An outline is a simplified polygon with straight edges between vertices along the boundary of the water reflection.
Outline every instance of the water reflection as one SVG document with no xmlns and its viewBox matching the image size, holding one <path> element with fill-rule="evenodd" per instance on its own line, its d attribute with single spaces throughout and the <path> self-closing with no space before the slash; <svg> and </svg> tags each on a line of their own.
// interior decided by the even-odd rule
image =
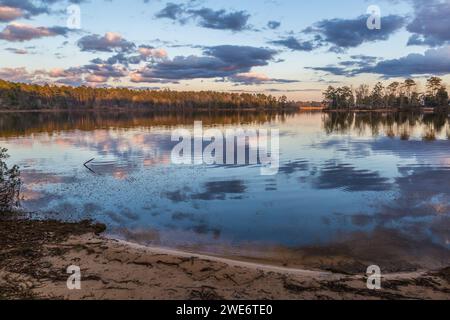
<svg viewBox="0 0 450 320">
<path fill-rule="evenodd" d="M 180 202 L 184 202 L 192 200 L 226 200 L 228 195 L 233 195 L 232 199 L 242 199 L 242 194 L 245 194 L 246 188 L 244 182 L 239 180 L 231 180 L 229 181 L 213 181 L 204 183 L 202 191 L 194 193 L 188 188 L 171 192 L 166 192 L 166 197 L 175 203 Z"/>
<path fill-rule="evenodd" d="M 362 191 L 382 191 L 389 190 L 391 186 L 388 178 L 382 177 L 379 173 L 368 170 L 360 170 L 354 167 L 353 165 L 344 163 L 339 163 L 335 161 L 330 161 L 325 163 L 314 184 L 317 189 L 331 189 L 342 188 L 347 191 L 361 192 Z"/>
<path fill-rule="evenodd" d="M 201 121 L 206 125 L 217 124 L 260 124 L 272 121 L 279 121 L 283 122 L 286 118 L 294 116 L 295 112 L 260 112 L 252 111 L 230 112 L 225 111 L 205 112 L 190 112 L 186 111 L 174 112 L 167 111 L 163 112 L 141 110 L 133 112 L 127 111 L 84 111 L 62 112 L 32 112 L 20 113 L 9 112 L 0 114 L 0 123 L 1 135 L 4 137 L 24 136 L 39 133 L 51 133 L 76 130 L 84 131 L 88 131 L 111 128 L 126 128 L 149 127 L 155 126 L 164 127 L 193 124 L 194 120 Z"/>
<path fill-rule="evenodd" d="M 450 137 L 449 121 L 449 117 L 444 114 L 399 113 L 340 113 L 328 113 L 323 116 L 324 129 L 329 134 L 335 133 L 340 134 L 345 134 L 349 133 L 363 135 L 369 132 L 375 136 L 384 135 L 390 137 L 399 137 L 403 140 L 409 140 L 414 133 L 419 133 L 424 140 L 436 140 L 438 136 L 443 136 Z"/>
<path fill-rule="evenodd" d="M 450 263 L 450 163 L 449 118 L 438 115 L 364 113 L 360 114 L 330 113 L 267 114 L 251 113 L 156 114 L 147 112 L 129 113 L 98 113 L 42 113 L 0 114 L 0 145 L 9 149 L 13 161 L 21 166 L 25 183 L 23 206 L 28 210 L 37 212 L 35 216 L 68 219 L 92 218 L 107 224 L 112 235 L 146 244 L 177 247 L 209 253 L 264 258 L 290 264 L 294 261 L 315 263 L 326 256 L 330 264 L 353 263 L 356 269 L 362 266 L 361 261 L 383 264 L 387 267 L 405 269 L 418 265 Z M 232 125 L 247 128 L 280 128 L 281 157 L 279 174 L 273 177 L 260 176 L 258 166 L 175 166 L 170 163 L 171 130 L 181 125 L 191 128 L 195 120 L 202 120 L 205 126 L 224 130 Z M 88 164 L 95 174 L 82 166 L 88 159 L 95 159 Z"/>
</svg>

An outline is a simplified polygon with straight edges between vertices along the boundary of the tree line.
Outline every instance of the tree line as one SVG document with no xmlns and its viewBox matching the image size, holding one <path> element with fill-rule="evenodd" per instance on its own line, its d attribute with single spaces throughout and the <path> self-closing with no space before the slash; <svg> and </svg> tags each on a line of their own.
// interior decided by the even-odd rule
<svg viewBox="0 0 450 320">
<path fill-rule="evenodd" d="M 449 95 L 442 79 L 437 77 L 432 77 L 427 80 L 425 92 L 419 92 L 419 84 L 412 79 L 407 79 L 403 82 L 395 81 L 386 86 L 381 82 L 378 82 L 372 89 L 364 83 L 355 89 L 349 86 L 337 87 L 329 86 L 323 94 L 324 98 L 324 104 L 330 109 L 411 109 L 423 107 L 438 108 L 443 108 L 447 109 L 449 105 Z"/>
<path fill-rule="evenodd" d="M 204 109 L 214 108 L 219 109 L 282 109 L 296 106 L 284 96 L 278 98 L 271 95 L 242 93 L 231 93 L 208 91 L 197 92 L 193 91 L 153 90 L 148 89 L 140 90 L 125 88 L 96 88 L 84 86 L 78 87 L 16 83 L 0 80 L 0 108 L 7 109 L 61 109 L 84 108 L 101 108 L 105 107 L 122 108 L 132 107 L 173 108 Z"/>
</svg>

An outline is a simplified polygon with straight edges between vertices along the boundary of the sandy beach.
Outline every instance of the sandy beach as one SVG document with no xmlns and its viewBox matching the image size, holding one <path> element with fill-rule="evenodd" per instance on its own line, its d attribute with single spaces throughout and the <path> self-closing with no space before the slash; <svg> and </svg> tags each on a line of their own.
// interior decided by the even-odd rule
<svg viewBox="0 0 450 320">
<path fill-rule="evenodd" d="M 429 299 L 450 299 L 450 268 L 432 271 L 420 270 L 412 272 L 387 274 L 383 276 L 381 290 L 374 291 L 367 289 L 365 276 L 317 270 L 308 270 L 206 256 L 166 249 L 145 247 L 107 238 L 101 235 L 105 227 L 87 222 L 65 223 L 54 221 L 36 221 L 12 219 L 3 219 L 1 224 L 0 279 L 0 299 L 188 299 L 229 299 L 233 300 L 248 299 Z M 81 267 L 81 290 L 67 290 L 67 268 L 70 264 Z"/>
</svg>

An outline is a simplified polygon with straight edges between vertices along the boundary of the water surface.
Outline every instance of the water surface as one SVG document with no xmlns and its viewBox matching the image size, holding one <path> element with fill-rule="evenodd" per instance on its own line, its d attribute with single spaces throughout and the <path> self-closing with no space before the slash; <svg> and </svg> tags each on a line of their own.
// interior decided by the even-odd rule
<svg viewBox="0 0 450 320">
<path fill-rule="evenodd" d="M 144 244 L 185 249 L 219 255 L 235 253 L 241 256 L 263 256 L 276 247 L 281 252 L 296 253 L 313 248 L 332 248 L 331 254 L 340 254 L 345 244 L 347 252 L 374 260 L 378 256 L 448 263 L 450 244 L 450 130 L 448 116 L 400 114 L 340 114 L 302 113 L 279 115 L 247 113 L 159 114 L 145 113 L 6 113 L 0 114 L 0 145 L 9 149 L 10 162 L 20 165 L 24 182 L 22 206 L 36 217 L 49 217 L 67 220 L 93 219 L 107 224 L 109 235 Z M 174 166 L 170 160 L 172 130 L 177 127 L 192 128 L 195 120 L 201 120 L 206 127 L 225 128 L 276 128 L 280 130 L 281 163 L 279 173 L 274 176 L 261 176 L 259 166 Z M 93 172 L 82 166 L 88 159 L 95 159 L 89 165 Z"/>
</svg>

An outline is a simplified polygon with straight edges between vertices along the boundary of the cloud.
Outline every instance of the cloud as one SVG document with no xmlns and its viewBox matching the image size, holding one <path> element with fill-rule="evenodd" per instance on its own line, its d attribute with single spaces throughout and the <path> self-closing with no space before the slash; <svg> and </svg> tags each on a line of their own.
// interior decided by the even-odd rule
<svg viewBox="0 0 450 320">
<path fill-rule="evenodd" d="M 203 8 L 198 10 L 190 10 L 189 13 L 196 17 L 200 26 L 207 28 L 223 30 L 241 31 L 247 29 L 249 29 L 248 22 L 250 15 L 244 11 L 226 12 L 225 10 L 221 10 L 215 11 L 211 9 L 207 8 Z"/>
<path fill-rule="evenodd" d="M 130 73 L 129 77 L 131 82 L 136 83 L 173 83 L 175 84 L 180 83 L 176 80 L 162 79 L 156 79 L 149 68 L 143 68 L 134 71 Z"/>
<path fill-rule="evenodd" d="M 172 80 L 176 81 L 181 80 L 197 79 L 216 78 L 225 78 L 233 76 L 237 74 L 250 72 L 252 67 L 267 65 L 276 55 L 277 51 L 271 49 L 246 46 L 240 46 L 224 45 L 204 48 L 204 56 L 178 56 L 171 59 L 165 59 L 141 69 L 135 72 L 132 79 L 136 82 L 158 82 L 162 80 Z"/>
<path fill-rule="evenodd" d="M 29 53 L 28 51 L 24 49 L 12 48 L 6 48 L 5 50 L 15 54 L 24 55 Z"/>
<path fill-rule="evenodd" d="M 346 68 L 347 67 L 335 66 L 326 66 L 324 67 L 307 67 L 306 69 L 323 72 L 339 76 L 349 76 L 351 75 L 351 71 Z"/>
<path fill-rule="evenodd" d="M 92 63 L 81 66 L 64 69 L 60 68 L 55 68 L 48 71 L 42 70 L 35 72 L 35 75 L 45 76 L 53 79 L 52 82 L 74 85 L 80 85 L 88 83 L 105 83 L 112 79 L 120 79 L 129 75 L 129 71 L 125 66 L 119 65 L 112 65 L 92 62 Z"/>
<path fill-rule="evenodd" d="M 269 42 L 274 45 L 286 47 L 287 48 L 294 51 L 311 51 L 319 47 L 321 43 L 316 43 L 313 41 L 303 41 L 299 40 L 292 36 L 286 38 L 278 40 L 273 41 Z"/>
<path fill-rule="evenodd" d="M 412 54 L 396 59 L 383 60 L 376 57 L 361 55 L 357 55 L 351 56 L 352 60 L 342 61 L 337 65 L 330 65 L 323 67 L 308 67 L 307 69 L 324 72 L 334 75 L 350 77 L 365 73 L 378 74 L 385 78 L 398 77 L 411 77 L 417 75 L 429 76 L 432 75 L 437 75 L 441 76 L 450 74 L 450 46 L 433 49 L 428 49 L 424 54 Z"/>
<path fill-rule="evenodd" d="M 60 68 L 56 68 L 49 70 L 37 70 L 31 73 L 27 72 L 25 68 L 17 69 L 3 69 L 2 77 L 15 81 L 40 83 L 47 82 L 76 86 L 83 85 L 93 85 L 106 84 L 109 80 L 119 81 L 128 77 L 132 77 L 132 82 L 147 82 L 146 79 L 142 78 L 135 74 L 137 71 L 131 69 L 130 64 L 148 63 L 149 65 L 167 59 L 167 52 L 163 49 L 146 46 L 140 46 L 134 53 L 132 52 L 126 54 L 122 52 L 116 54 L 105 60 L 98 58 L 91 60 L 88 64 L 64 69 Z M 172 82 L 178 82 L 163 79 L 152 81 L 161 83 Z M 16 51 L 12 47 L 10 51 Z"/>
<path fill-rule="evenodd" d="M 305 68 L 308 69 L 338 76 L 355 76 L 361 69 L 373 67 L 376 63 L 380 61 L 381 59 L 377 57 L 364 55 L 352 55 L 349 60 L 345 60 L 340 62 L 336 65 L 329 65 L 322 67 L 309 67 Z M 324 82 L 323 80 L 318 82 Z"/>
<path fill-rule="evenodd" d="M 159 60 L 168 58 L 168 54 L 166 50 L 161 48 L 155 48 L 151 46 L 142 45 L 134 52 L 120 52 L 106 59 L 96 58 L 90 61 L 95 64 L 106 64 L 111 65 L 120 64 L 125 66 L 134 65 L 140 64 L 144 62 L 151 62 L 153 63 Z"/>
<path fill-rule="evenodd" d="M 17 15 L 18 12 L 22 13 L 14 18 L 6 21 L 11 21 L 17 18 L 22 17 L 30 18 L 30 17 L 42 14 L 47 14 L 51 13 L 51 6 L 59 2 L 63 3 L 65 2 L 77 4 L 87 1 L 85 0 L 0 0 L 0 8 L 8 7 L 13 9 Z M 1 8 L 0 11 L 0 22 L 5 20 L 1 20 Z"/>
<path fill-rule="evenodd" d="M 264 74 L 252 72 L 247 72 L 249 73 L 240 73 L 232 76 L 228 78 L 229 80 L 238 84 L 249 85 L 272 84 L 287 83 L 291 83 L 300 82 L 296 80 L 281 79 L 277 79 L 271 78 Z"/>
<path fill-rule="evenodd" d="M 254 83 L 258 83 L 258 84 L 267 82 L 271 80 L 267 75 L 261 73 L 249 72 L 247 73 L 240 73 L 233 76 L 229 78 L 234 82 L 246 84 L 249 83 L 253 84 Z"/>
<path fill-rule="evenodd" d="M 199 79 L 208 79 L 221 78 L 237 84 L 255 85 L 262 84 L 277 84 L 297 82 L 293 80 L 272 78 L 260 73 L 251 72 L 252 67 L 265 66 L 274 59 L 278 51 L 268 48 L 245 46 L 222 45 L 224 46 L 203 47 L 203 55 L 178 56 L 170 59 L 164 49 L 147 46 L 140 46 L 133 52 L 119 52 L 106 59 L 95 58 L 85 65 L 63 69 L 59 68 L 48 70 L 38 70 L 31 74 L 24 69 L 18 70 L 7 70 L 6 75 L 10 78 L 15 78 L 32 82 L 42 81 L 64 84 L 77 85 L 86 84 L 90 85 L 105 84 L 111 80 L 118 81 L 128 79 L 134 83 L 178 83 L 182 80 Z"/>
<path fill-rule="evenodd" d="M 302 39 L 291 34 L 283 38 L 269 42 L 271 44 L 284 47 L 294 51 L 302 51 L 309 52 L 328 45 L 331 52 L 341 53 L 347 49 L 357 47 L 367 42 L 371 42 L 383 40 L 388 40 L 391 35 L 402 28 L 406 23 L 406 18 L 395 15 L 390 15 L 382 18 L 382 25 L 380 30 L 370 30 L 367 26 L 367 20 L 370 16 L 364 15 L 353 19 L 329 19 L 320 21 L 302 31 Z"/>
<path fill-rule="evenodd" d="M 49 6 L 48 8 L 48 3 L 52 3 L 57 2 L 57 0 L 49 1 L 42 1 L 20 0 L 1 0 L 0 5 L 12 8 L 19 10 L 24 13 L 28 17 L 45 13 L 49 13 L 50 11 Z"/>
<path fill-rule="evenodd" d="M 235 66 L 231 66 L 218 58 L 212 57 L 200 57 L 191 55 L 186 57 L 182 56 L 177 56 L 171 60 L 167 60 L 139 71 L 140 77 L 142 79 L 152 79 L 148 82 L 155 82 L 159 79 L 184 80 L 190 79 L 224 77 L 234 74 L 236 71 Z"/>
<path fill-rule="evenodd" d="M 65 77 L 72 76 L 74 75 L 70 73 L 61 68 L 52 68 L 48 73 L 49 76 L 52 77 L 56 78 L 59 77 Z"/>
<path fill-rule="evenodd" d="M 168 3 L 162 10 L 157 13 L 156 13 L 155 17 L 160 18 L 165 18 L 169 19 L 176 20 L 180 19 L 181 17 L 185 12 L 185 8 L 183 4 Z"/>
<path fill-rule="evenodd" d="M 263 66 L 267 65 L 269 61 L 273 59 L 278 52 L 278 51 L 272 49 L 266 48 L 246 46 L 224 45 L 219 46 L 215 46 L 206 48 L 204 52 L 206 54 L 218 58 L 227 63 L 233 66 L 240 68 L 246 68 L 256 66 Z"/>
<path fill-rule="evenodd" d="M 0 22 L 9 22 L 23 16 L 23 11 L 18 8 L 9 7 L 0 5 Z"/>
<path fill-rule="evenodd" d="M 380 30 L 375 29 L 371 31 L 367 26 L 367 20 L 369 16 L 364 15 L 353 19 L 329 19 L 320 21 L 304 30 L 304 33 L 314 35 L 317 42 L 321 42 L 333 46 L 329 49 L 332 51 L 339 51 L 345 49 L 357 47 L 364 43 L 384 40 L 388 40 L 391 35 L 402 28 L 406 22 L 406 18 L 396 15 L 391 15 L 384 17 L 382 17 Z"/>
<path fill-rule="evenodd" d="M 19 68 L 0 68 L 0 79 L 16 82 L 35 83 L 44 83 L 51 82 L 48 77 L 52 78 L 56 78 L 63 77 L 72 78 L 76 76 L 74 72 L 69 72 L 63 69 L 56 68 L 49 71 L 43 70 L 37 70 L 30 73 L 24 66 Z"/>
<path fill-rule="evenodd" d="M 354 71 L 354 73 L 373 73 L 382 75 L 385 77 L 406 77 L 414 75 L 445 75 L 450 74 L 450 46 L 446 46 L 438 49 L 429 49 L 423 54 L 410 54 L 402 58 L 382 61 L 373 66 L 367 67 Z"/>
<path fill-rule="evenodd" d="M 4 28 L 0 33 L 0 39 L 13 42 L 21 42 L 41 38 L 45 37 L 62 36 L 66 36 L 70 30 L 64 27 L 36 27 L 24 24 L 15 23 L 11 23 Z"/>
<path fill-rule="evenodd" d="M 350 68 L 361 68 L 373 66 L 376 63 L 381 59 L 377 57 L 364 55 L 352 55 L 351 57 L 350 55 L 350 60 L 345 60 L 338 63 L 339 67 Z"/>
<path fill-rule="evenodd" d="M 78 45 L 82 51 L 95 52 L 114 52 L 112 51 L 121 52 L 127 52 L 135 48 L 134 43 L 130 42 L 123 38 L 120 34 L 111 32 L 107 32 L 104 36 L 96 35 L 88 35 L 83 37 L 78 41 Z"/>
<path fill-rule="evenodd" d="M 380 58 L 373 56 L 361 55 L 353 55 L 349 57 L 352 59 L 353 59 L 353 63 L 354 65 L 365 66 L 369 64 L 372 64 L 380 60 Z"/>
<path fill-rule="evenodd" d="M 118 53 L 106 59 L 96 58 L 91 60 L 92 63 L 97 64 L 106 64 L 110 65 L 121 64 L 127 66 L 131 63 L 132 64 L 137 64 L 141 62 L 142 60 L 140 56 L 134 57 L 129 56 L 124 53 Z"/>
<path fill-rule="evenodd" d="M 91 75 L 86 76 L 85 80 L 88 82 L 93 83 L 103 83 L 107 82 L 109 78 L 106 76 L 102 76 L 93 74 L 89 74 Z"/>
<path fill-rule="evenodd" d="M 148 57 L 152 57 L 161 59 L 163 58 L 167 58 L 168 54 L 166 50 L 161 48 L 156 48 L 149 46 L 145 46 L 143 45 L 138 48 L 138 52 L 139 52 L 141 56 Z"/>
<path fill-rule="evenodd" d="M 85 85 L 93 85 L 104 84 L 111 80 L 111 79 L 116 80 L 122 79 L 128 76 L 130 72 L 125 66 L 119 65 L 114 65 L 90 63 L 85 65 L 65 69 L 61 68 L 56 68 L 48 70 L 37 70 L 29 73 L 25 68 L 4 68 L 0 69 L 0 79 L 2 79 L 19 82 L 42 83 L 52 83 L 76 86 Z"/>
<path fill-rule="evenodd" d="M 183 24 L 190 20 L 194 20 L 197 21 L 197 25 L 205 28 L 222 30 L 241 31 L 251 28 L 248 23 L 250 16 L 246 11 L 233 11 L 229 12 L 225 10 L 215 10 L 203 7 L 199 9 L 191 8 L 190 5 L 168 3 L 164 8 L 155 15 L 156 18 L 165 18 L 173 20 Z"/>
<path fill-rule="evenodd" d="M 268 28 L 273 30 L 277 29 L 281 26 L 281 22 L 277 21 L 269 21 L 267 25 Z"/>
<path fill-rule="evenodd" d="M 413 4 L 415 12 L 415 17 L 407 26 L 407 30 L 413 34 L 409 40 L 408 45 L 426 45 L 434 47 L 442 45 L 450 42 L 450 28 L 449 24 L 450 10 L 450 2 L 437 0 L 421 1 L 415 0 Z"/>
<path fill-rule="evenodd" d="M 81 67 L 68 69 L 67 72 L 71 72 L 75 75 L 80 74 L 84 75 L 86 80 L 89 82 L 107 82 L 111 78 L 119 78 L 124 77 L 128 75 L 128 71 L 125 67 L 118 65 L 96 64 L 92 63 Z M 89 81 L 94 80 L 96 81 Z"/>
<path fill-rule="evenodd" d="M 29 82 L 31 77 L 31 76 L 26 69 L 26 68 L 21 67 L 23 68 L 1 68 L 0 71 L 0 79 L 16 82 Z"/>
</svg>

